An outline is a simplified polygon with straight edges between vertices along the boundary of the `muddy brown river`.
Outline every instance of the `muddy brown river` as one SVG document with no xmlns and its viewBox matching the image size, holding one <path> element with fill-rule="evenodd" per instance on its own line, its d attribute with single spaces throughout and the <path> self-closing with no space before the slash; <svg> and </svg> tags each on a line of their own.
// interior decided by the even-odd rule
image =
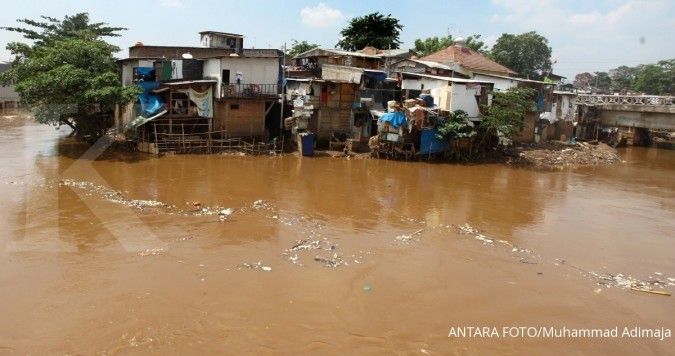
<svg viewBox="0 0 675 356">
<path fill-rule="evenodd" d="M 330 158 L 207 156 L 153 156 L 122 154 L 98 156 L 50 127 L 29 124 L 0 127 L 0 217 L 0 354 L 244 354 L 543 354 L 674 354 L 674 338 L 632 338 L 462 337 L 448 336 L 452 328 L 528 326 L 564 328 L 612 328 L 675 329 L 675 297 L 632 290 L 630 287 L 675 293 L 675 151 L 635 148 L 622 150 L 623 164 L 547 172 L 492 165 L 440 164 Z"/>
</svg>

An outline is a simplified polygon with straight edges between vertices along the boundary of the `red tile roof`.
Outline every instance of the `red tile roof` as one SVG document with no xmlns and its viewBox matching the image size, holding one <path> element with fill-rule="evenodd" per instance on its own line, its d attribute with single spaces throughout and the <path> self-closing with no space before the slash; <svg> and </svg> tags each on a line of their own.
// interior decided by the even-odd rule
<svg viewBox="0 0 675 356">
<path fill-rule="evenodd" d="M 500 64 L 469 48 L 456 45 L 454 45 L 436 52 L 421 58 L 421 60 L 437 62 L 437 63 L 446 64 L 449 62 L 457 63 L 472 71 L 479 71 L 505 75 L 514 75 L 518 73 Z"/>
</svg>

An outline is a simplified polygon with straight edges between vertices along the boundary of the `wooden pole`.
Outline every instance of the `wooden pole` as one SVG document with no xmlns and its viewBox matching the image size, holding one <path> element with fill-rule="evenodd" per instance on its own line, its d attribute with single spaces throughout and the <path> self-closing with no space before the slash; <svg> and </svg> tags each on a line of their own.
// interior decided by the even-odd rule
<svg viewBox="0 0 675 356">
<path fill-rule="evenodd" d="M 159 145 L 157 132 L 156 123 L 153 123 L 154 132 L 155 138 L 155 146 L 157 151 L 157 155 L 159 152 Z"/>
</svg>

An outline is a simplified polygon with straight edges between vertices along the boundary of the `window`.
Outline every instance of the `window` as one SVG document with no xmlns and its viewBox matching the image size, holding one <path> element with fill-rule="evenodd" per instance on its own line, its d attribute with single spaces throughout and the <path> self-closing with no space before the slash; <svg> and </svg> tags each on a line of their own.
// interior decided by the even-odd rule
<svg viewBox="0 0 675 356">
<path fill-rule="evenodd" d="M 238 110 L 240 108 L 238 103 L 236 104 L 230 104 L 230 109 L 233 110 Z"/>
</svg>

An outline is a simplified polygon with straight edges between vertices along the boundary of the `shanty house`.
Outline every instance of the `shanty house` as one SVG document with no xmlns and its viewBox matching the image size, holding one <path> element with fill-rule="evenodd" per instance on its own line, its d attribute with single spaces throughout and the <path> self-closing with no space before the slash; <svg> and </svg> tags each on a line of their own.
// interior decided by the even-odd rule
<svg viewBox="0 0 675 356">
<path fill-rule="evenodd" d="M 275 49 L 243 49 L 240 55 L 228 55 L 205 59 L 204 77 L 215 80 L 217 90 L 215 94 L 216 102 L 214 124 L 214 129 L 224 130 L 232 137 L 253 137 L 260 139 L 278 135 L 280 115 L 280 103 L 278 102 L 281 85 L 281 73 L 280 60 L 282 55 L 280 51 Z"/>
<path fill-rule="evenodd" d="M 158 122 L 167 120 L 168 130 L 175 133 L 179 119 L 204 118 L 201 131 L 209 136 L 255 138 L 260 139 L 279 134 L 281 105 L 278 101 L 281 83 L 280 51 L 275 49 L 243 49 L 243 36 L 229 33 L 207 31 L 200 33 L 200 42 L 207 47 L 165 46 L 146 46 L 139 43 L 129 49 L 130 56 L 118 62 L 121 68 L 121 80 L 124 85 L 139 85 L 144 91 L 137 103 L 118 110 L 115 121 L 118 127 L 137 129 L 151 121 Z M 196 111 L 188 107 L 196 101 L 201 104 L 209 103 L 208 116 L 203 115 L 204 111 Z M 149 97 L 154 100 L 153 112 L 143 107 L 144 102 Z"/>
</svg>

